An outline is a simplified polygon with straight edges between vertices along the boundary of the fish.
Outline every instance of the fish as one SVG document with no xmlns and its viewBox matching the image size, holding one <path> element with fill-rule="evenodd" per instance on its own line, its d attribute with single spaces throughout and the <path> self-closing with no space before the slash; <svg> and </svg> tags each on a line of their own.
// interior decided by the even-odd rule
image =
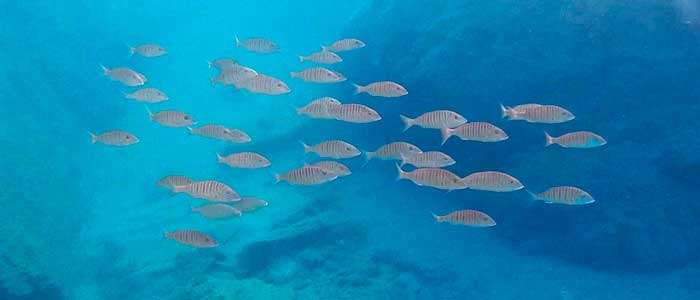
<svg viewBox="0 0 700 300">
<path fill-rule="evenodd" d="M 139 139 L 134 135 L 124 131 L 118 130 L 113 130 L 111 131 L 104 132 L 98 135 L 89 132 L 93 144 L 99 142 L 106 145 L 117 146 L 127 146 L 135 144 L 139 142 Z"/>
<path fill-rule="evenodd" d="M 375 122 L 381 120 L 381 117 L 378 112 L 367 106 L 359 104 L 343 104 L 341 105 L 327 106 L 328 115 L 334 119 L 341 121 L 349 122 L 354 123 L 366 123 Z"/>
<path fill-rule="evenodd" d="M 136 53 L 144 57 L 150 58 L 162 56 L 168 52 L 162 47 L 156 44 L 144 44 L 134 47 L 128 46 L 132 55 Z"/>
<path fill-rule="evenodd" d="M 178 193 L 184 192 L 193 197 L 215 202 L 231 202 L 240 200 L 242 198 L 231 188 L 225 184 L 217 181 L 209 180 L 203 181 L 195 181 L 189 184 L 183 185 L 177 185 L 173 187 L 173 192 Z"/>
<path fill-rule="evenodd" d="M 219 246 L 214 238 L 208 235 L 198 231 L 194 230 L 182 230 L 163 234 L 167 238 L 172 239 L 180 243 L 197 248 L 211 248 Z"/>
<path fill-rule="evenodd" d="M 402 86 L 397 83 L 389 81 L 384 81 L 380 82 L 375 82 L 365 86 L 354 84 L 352 85 L 356 88 L 355 94 L 359 94 L 365 92 L 372 96 L 389 97 L 398 97 L 403 96 L 408 94 L 408 91 Z"/>
<path fill-rule="evenodd" d="M 463 140 L 485 142 L 495 142 L 504 141 L 510 137 L 500 128 L 490 123 L 484 122 L 473 122 L 471 123 L 467 123 L 453 129 L 449 128 L 441 128 L 442 144 L 444 145 L 447 140 L 452 136 L 456 136 Z"/>
<path fill-rule="evenodd" d="M 242 47 L 250 51 L 260 53 L 270 53 L 279 51 L 279 47 L 273 42 L 262 38 L 252 38 L 242 41 L 236 36 L 235 39 L 237 47 Z"/>
<path fill-rule="evenodd" d="M 217 153 L 218 162 L 223 163 L 231 167 L 235 168 L 239 168 L 254 169 L 267 167 L 271 165 L 270 161 L 262 155 L 256 153 L 250 152 L 243 152 L 239 153 L 235 153 L 224 157 Z"/>
<path fill-rule="evenodd" d="M 144 85 L 147 80 L 145 76 L 131 69 L 124 67 L 120 67 L 112 69 L 111 70 L 104 66 L 105 65 L 100 65 L 103 71 L 104 75 L 110 77 L 110 79 L 114 81 L 118 81 L 127 86 L 131 86 L 131 87 Z"/>
<path fill-rule="evenodd" d="M 313 53 L 307 56 L 299 56 L 300 62 L 309 61 L 322 64 L 333 64 L 338 63 L 343 61 L 342 58 L 335 53 L 325 50 Z"/>
<path fill-rule="evenodd" d="M 238 65 L 234 65 L 226 69 L 223 69 L 218 75 L 210 80 L 213 85 L 217 83 L 224 85 L 234 85 L 243 83 L 257 76 L 259 74 L 254 70 L 244 66 Z"/>
<path fill-rule="evenodd" d="M 330 70 L 323 68 L 319 67 L 315 67 L 306 69 L 300 72 L 291 72 L 290 74 L 291 78 L 301 78 L 304 82 L 323 83 L 333 83 L 340 82 L 341 78 L 337 74 Z"/>
<path fill-rule="evenodd" d="M 214 67 L 220 70 L 221 71 L 228 69 L 239 64 L 237 61 L 231 58 L 219 58 L 212 61 L 207 61 L 207 63 L 209 68 Z"/>
<path fill-rule="evenodd" d="M 295 109 L 298 115 L 307 115 L 312 118 L 329 119 L 334 119 L 330 115 L 328 109 L 332 106 L 337 106 L 341 105 L 340 101 L 334 98 L 328 97 L 324 97 L 313 100 L 309 103 L 303 107 Z"/>
<path fill-rule="evenodd" d="M 293 185 L 315 185 L 325 183 L 334 180 L 338 177 L 334 172 L 328 171 L 320 167 L 312 166 L 305 166 L 300 168 L 292 170 L 284 174 L 275 174 L 276 182 L 274 183 L 278 183 L 281 181 L 285 181 Z"/>
<path fill-rule="evenodd" d="M 531 105 L 519 110 L 514 110 L 509 120 L 524 120 L 530 123 L 543 123 L 548 124 L 561 123 L 573 120 L 575 117 L 571 112 L 561 107 L 553 105 L 541 105 L 537 106 Z"/>
<path fill-rule="evenodd" d="M 198 213 L 207 218 L 214 219 L 227 219 L 235 217 L 239 217 L 243 214 L 240 210 L 230 205 L 224 204 L 209 204 L 197 207 L 192 207 L 191 210 Z"/>
<path fill-rule="evenodd" d="M 222 125 L 218 125 L 208 124 L 210 125 L 205 125 L 195 128 L 188 127 L 190 134 L 199 135 L 233 143 L 247 143 L 252 140 L 249 135 L 242 131 L 237 129 L 228 128 Z"/>
<path fill-rule="evenodd" d="M 241 200 L 230 204 L 232 206 L 240 211 L 244 213 L 251 212 L 260 208 L 268 206 L 268 202 L 264 200 L 252 197 L 242 197 Z"/>
<path fill-rule="evenodd" d="M 183 112 L 172 110 L 166 110 L 160 111 L 154 114 L 147 107 L 147 111 L 150 119 L 155 121 L 163 126 L 170 127 L 187 127 L 197 123 L 192 117 L 187 114 Z"/>
<path fill-rule="evenodd" d="M 502 118 L 508 118 L 512 120 L 516 118 L 516 113 L 518 112 L 522 112 L 524 111 L 532 108 L 541 106 L 540 104 L 530 103 L 526 104 L 523 104 L 517 105 L 513 107 L 504 106 L 503 104 L 500 104 L 501 109 L 502 113 Z"/>
<path fill-rule="evenodd" d="M 152 103 L 156 103 L 168 100 L 169 98 L 165 93 L 155 88 L 144 88 L 136 91 L 132 93 L 128 93 L 124 92 L 125 98 L 143 102 Z"/>
<path fill-rule="evenodd" d="M 305 164 L 305 166 L 312 166 L 319 167 L 323 169 L 331 172 L 340 177 L 351 175 L 352 173 L 348 167 L 341 163 L 334 161 L 321 161 L 313 164 Z"/>
<path fill-rule="evenodd" d="M 322 46 L 323 51 L 343 52 L 361 48 L 366 47 L 365 43 L 360 40 L 352 38 L 342 39 L 334 42 L 329 46 Z"/>
<path fill-rule="evenodd" d="M 471 174 L 463 178 L 462 180 L 466 185 L 470 189 L 487 191 L 498 192 L 508 192 L 520 190 L 524 187 L 520 181 L 511 175 L 505 173 L 493 171 L 487 171 L 483 172 L 479 172 Z"/>
<path fill-rule="evenodd" d="M 313 146 L 309 146 L 303 142 L 299 142 L 304 146 L 305 153 L 309 153 L 311 152 L 315 153 L 321 157 L 326 157 L 338 159 L 343 158 L 351 158 L 360 155 L 361 153 L 356 147 L 346 142 L 339 140 L 331 140 L 329 141 L 325 141 Z"/>
<path fill-rule="evenodd" d="M 468 187 L 459 176 L 447 170 L 436 168 L 419 168 L 409 172 L 403 171 L 401 167 L 397 163 L 396 168 L 399 175 L 397 180 L 403 179 L 407 179 L 420 186 L 426 186 L 450 191 L 454 190 L 464 189 Z"/>
<path fill-rule="evenodd" d="M 236 88 L 239 89 L 243 88 L 249 90 L 250 92 L 271 95 L 276 95 L 285 94 L 291 92 L 291 89 L 282 81 L 276 78 L 262 74 L 259 74 L 254 77 L 246 81 L 239 83 L 235 83 Z"/>
<path fill-rule="evenodd" d="M 169 175 L 171 176 L 166 176 L 164 177 L 156 183 L 159 186 L 165 187 L 166 188 L 172 190 L 174 189 L 174 186 L 181 186 L 189 184 L 195 181 L 185 176 L 179 175 Z"/>
<path fill-rule="evenodd" d="M 554 137 L 550 136 L 547 132 L 544 133 L 546 138 L 545 146 L 556 144 L 562 147 L 569 148 L 593 148 L 602 146 L 607 144 L 607 142 L 604 138 L 597 134 L 591 132 L 585 131 L 579 131 L 575 132 L 568 133 L 558 137 Z"/>
<path fill-rule="evenodd" d="M 417 154 L 422 153 L 422 150 L 418 147 L 412 144 L 405 142 L 393 142 L 388 144 L 387 144 L 380 147 L 374 151 L 365 152 L 365 155 L 368 161 L 369 160 L 376 157 L 385 160 L 400 160 L 404 157 L 410 157 Z"/>
<path fill-rule="evenodd" d="M 440 168 L 449 166 L 455 164 L 455 160 L 448 155 L 442 152 L 438 151 L 428 151 L 413 155 L 408 157 L 404 156 L 401 157 L 401 164 L 402 168 L 405 164 L 410 164 L 418 168 Z"/>
<path fill-rule="evenodd" d="M 447 110 L 439 110 L 435 111 L 427 112 L 414 119 L 401 115 L 399 116 L 405 125 L 404 132 L 415 125 L 425 128 L 441 129 L 442 128 L 452 128 L 457 127 L 467 122 L 467 119 L 455 112 Z"/>
<path fill-rule="evenodd" d="M 595 199 L 587 192 L 577 187 L 569 186 L 559 186 L 550 188 L 539 194 L 535 194 L 529 191 L 528 192 L 533 199 L 543 201 L 549 204 L 553 203 L 557 204 L 574 205 L 584 205 L 594 203 Z"/>
<path fill-rule="evenodd" d="M 463 225 L 473 227 L 488 227 L 495 226 L 496 222 L 492 218 L 486 214 L 482 212 L 474 210 L 459 210 L 461 211 L 456 211 L 444 216 L 440 216 L 433 214 L 433 216 L 438 223 L 446 222 L 457 225 Z"/>
</svg>

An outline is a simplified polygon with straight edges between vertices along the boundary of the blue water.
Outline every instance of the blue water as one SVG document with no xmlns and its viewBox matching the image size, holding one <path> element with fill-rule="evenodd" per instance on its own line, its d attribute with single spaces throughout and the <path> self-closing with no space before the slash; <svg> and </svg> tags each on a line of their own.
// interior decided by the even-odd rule
<svg viewBox="0 0 700 300">
<path fill-rule="evenodd" d="M 209 1 L 189 4 L 160 1 L 4 1 L 0 5 L 0 116 L 3 121 L 0 132 L 0 299 L 556 299 L 700 299 L 700 202 L 696 201 L 700 188 L 700 101 L 700 4 L 696 1 L 531 0 L 461 1 L 352 0 L 344 1 Z M 398 180 L 393 162 L 374 160 L 363 167 L 363 158 L 344 160 L 354 174 L 320 186 L 306 187 L 275 184 L 273 175 L 319 159 L 304 152 L 298 141 L 316 143 L 330 139 L 343 139 L 367 151 L 392 141 L 409 141 L 426 150 L 443 150 L 458 162 L 448 168 L 462 177 L 475 171 L 498 170 L 516 176 L 533 192 L 559 185 L 577 185 L 589 191 L 598 201 L 589 206 L 559 206 L 530 201 L 526 192 L 496 193 L 465 190 L 446 192 Z M 202 124 L 215 123 L 245 130 L 254 140 L 248 145 L 229 145 L 150 122 L 143 103 L 124 99 L 121 92 L 135 90 L 103 77 L 99 64 L 130 67 L 148 76 L 147 86 L 163 89 L 171 100 L 147 106 L 152 110 L 176 109 L 188 112 Z M 225 182 L 242 194 L 266 199 L 270 206 L 233 220 L 213 222 L 189 211 L 203 201 L 169 193 L 154 182 L 172 173 Z M 490 121 L 508 132 L 510 139 L 500 143 L 465 142 L 453 138 L 442 148 L 437 131 L 414 127 L 404 133 L 399 114 L 414 116 L 436 109 L 453 109 L 473 121 Z M 284 79 L 293 92 L 278 96 L 257 95 L 209 84 L 214 74 L 205 61 L 229 55 L 262 73 Z M 345 62 L 331 66 L 349 78 L 347 82 L 329 85 L 305 83 L 288 75 L 314 65 L 296 58 L 319 50 L 319 46 L 346 37 L 360 38 L 368 47 L 341 54 Z M 370 106 L 384 117 L 379 123 L 355 124 L 297 116 L 293 109 L 323 95 Z M 572 122 L 550 125 L 501 120 L 499 103 L 513 105 L 529 101 L 564 106 L 578 117 Z M 603 134 L 609 144 L 587 150 L 544 147 L 544 130 L 556 135 L 579 129 Z M 429 213 L 445 214 L 462 208 L 485 211 L 499 223 L 493 228 L 473 228 L 436 223 Z M 257 151 L 271 159 L 272 167 L 259 170 L 236 170 L 216 163 L 216 152 Z M 398 81 L 410 91 L 408 96 L 390 99 L 353 94 L 352 82 L 363 84 L 382 80 Z M 213 235 L 222 245 L 213 249 L 194 249 L 162 237 L 164 232 L 191 228 Z M 88 133 L 114 129 L 128 130 L 141 138 L 138 144 L 123 148 L 91 144 Z M 279 44 L 282 52 L 264 55 L 235 48 L 234 37 L 265 37 Z M 159 43 L 169 54 L 153 59 L 131 56 L 125 44 Z"/>
</svg>

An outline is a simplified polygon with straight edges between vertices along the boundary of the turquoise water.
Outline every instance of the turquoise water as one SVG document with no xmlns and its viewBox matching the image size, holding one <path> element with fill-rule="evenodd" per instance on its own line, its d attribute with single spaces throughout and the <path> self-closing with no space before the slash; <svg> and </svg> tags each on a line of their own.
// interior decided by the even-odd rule
<svg viewBox="0 0 700 300">
<path fill-rule="evenodd" d="M 700 70 L 700 4 L 693 1 L 393 1 L 337 1 L 216 1 L 190 4 L 155 1 L 96 2 L 6 1 L 0 5 L 0 97 L 2 118 L 0 168 L 0 299 L 682 299 L 700 299 L 699 224 L 700 159 L 698 89 Z M 465 190 L 447 192 L 397 180 L 394 162 L 374 160 L 365 165 L 362 157 L 343 160 L 354 174 L 319 186 L 274 185 L 274 175 L 320 159 L 304 152 L 298 140 L 313 144 L 330 139 L 343 139 L 363 150 L 373 150 L 391 141 L 408 141 L 424 149 L 445 151 L 458 162 L 447 168 L 461 176 L 484 170 L 504 171 L 520 179 L 528 190 L 539 191 L 558 185 L 580 185 L 597 199 L 591 206 L 559 206 L 530 201 L 526 192 L 499 193 Z M 155 186 L 163 176 L 176 174 L 225 182 L 242 195 L 264 198 L 270 206 L 231 220 L 209 220 L 189 210 L 205 202 Z M 414 116 L 436 109 L 455 110 L 471 121 L 488 121 L 504 129 L 511 138 L 499 143 L 466 142 L 453 138 L 441 147 L 438 131 L 413 127 L 404 133 L 399 114 Z M 216 73 L 205 61 L 227 56 L 287 83 L 293 92 L 275 97 L 210 84 Z M 289 78 L 289 74 L 314 65 L 296 59 L 344 37 L 360 38 L 367 47 L 340 54 L 344 61 L 330 67 L 349 78 L 344 83 L 320 85 Z M 185 128 L 167 128 L 149 120 L 146 107 L 154 111 L 175 109 L 187 112 L 202 124 L 216 123 L 246 131 L 254 142 L 237 146 L 189 134 Z M 294 109 L 324 95 L 370 106 L 382 115 L 381 122 L 355 124 L 297 116 Z M 574 121 L 553 125 L 508 121 L 500 117 L 499 103 L 511 105 L 532 102 L 561 105 L 577 115 Z M 100 64 L 110 67 L 128 66 L 148 76 L 147 87 L 157 87 L 171 96 L 169 101 L 149 105 L 124 98 L 122 92 L 135 90 L 103 76 Z M 544 148 L 544 130 L 556 135 L 585 129 L 603 135 L 609 144 L 593 149 Z M 499 225 L 488 229 L 437 224 L 430 213 L 444 214 L 461 209 L 476 209 L 490 214 Z M 272 167 L 255 170 L 232 169 L 216 162 L 216 153 L 229 153 L 254 150 L 271 159 Z M 352 83 L 364 84 L 382 80 L 397 81 L 409 90 L 407 97 L 383 98 L 353 94 Z M 221 246 L 211 249 L 195 249 L 163 237 L 164 232 L 195 229 L 214 236 Z M 91 144 L 88 131 L 126 130 L 138 136 L 141 142 L 125 148 Z M 235 38 L 266 37 L 281 46 L 279 53 L 259 54 L 235 47 Z M 169 54 L 156 58 L 131 57 L 126 44 L 159 43 Z"/>
</svg>

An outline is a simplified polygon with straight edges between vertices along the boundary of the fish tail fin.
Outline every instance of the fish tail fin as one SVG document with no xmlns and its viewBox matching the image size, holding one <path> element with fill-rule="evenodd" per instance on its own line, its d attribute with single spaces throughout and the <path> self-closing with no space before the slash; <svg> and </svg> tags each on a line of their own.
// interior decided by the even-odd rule
<svg viewBox="0 0 700 300">
<path fill-rule="evenodd" d="M 193 134 L 193 130 L 195 130 L 191 127 L 189 126 L 185 127 L 188 129 L 188 133 L 191 134 Z"/>
<path fill-rule="evenodd" d="M 410 128 L 414 125 L 414 120 L 403 115 L 400 115 L 401 120 L 402 120 L 405 125 L 404 132 Z"/>
<path fill-rule="evenodd" d="M 400 167 L 402 167 L 407 163 L 406 160 L 407 159 L 405 155 L 402 153 L 400 153 L 400 161 L 401 159 Z"/>
<path fill-rule="evenodd" d="M 529 190 L 525 189 L 525 190 L 528 194 L 530 198 L 531 203 L 532 202 L 534 202 L 539 199 L 538 198 L 536 194 Z"/>
<path fill-rule="evenodd" d="M 376 156 L 376 153 L 371 151 L 364 151 L 363 154 L 364 154 L 363 156 L 364 160 L 362 165 L 360 166 L 362 167 L 366 166 L 372 158 Z"/>
<path fill-rule="evenodd" d="M 221 153 L 216 152 L 218 153 L 216 153 L 217 159 L 218 162 L 222 162 L 223 161 L 223 157 L 219 154 Z"/>
<path fill-rule="evenodd" d="M 352 84 L 355 89 L 354 94 L 356 95 L 365 92 L 365 87 L 354 83 L 352 83 Z"/>
<path fill-rule="evenodd" d="M 441 220 L 440 216 L 437 215 L 431 211 L 431 214 L 436 221 L 436 222 L 440 223 L 438 222 L 441 222 Z"/>
<path fill-rule="evenodd" d="M 402 179 L 406 177 L 405 176 L 406 172 L 402 170 L 402 168 L 397 164 L 395 164 L 396 168 L 398 172 L 398 177 L 396 179 L 397 181 Z"/>
<path fill-rule="evenodd" d="M 304 56 L 298 56 L 300 62 L 304 62 L 305 59 Z"/>
<path fill-rule="evenodd" d="M 545 131 L 544 133 L 546 138 L 545 147 L 546 147 L 553 144 L 554 142 L 554 138 Z"/>
<path fill-rule="evenodd" d="M 275 182 L 273 183 L 278 184 L 280 181 L 281 183 L 281 175 L 279 174 L 274 174 L 275 178 Z"/>
<path fill-rule="evenodd" d="M 164 229 L 163 234 L 165 238 L 171 238 L 172 234 L 168 232 L 167 233 Z"/>
<path fill-rule="evenodd" d="M 441 145 L 444 145 L 448 139 L 452 136 L 452 130 L 449 128 L 442 128 L 440 129 L 441 133 L 442 141 L 441 140 Z"/>
<path fill-rule="evenodd" d="M 208 68 L 211 68 L 213 66 L 213 62 L 210 61 L 206 61 L 206 62 L 208 66 Z"/>
<path fill-rule="evenodd" d="M 295 78 L 299 77 L 299 73 L 295 72 L 290 72 L 290 76 L 291 78 Z"/>
<path fill-rule="evenodd" d="M 102 70 L 103 70 L 103 74 L 104 76 L 108 76 L 110 72 L 110 70 L 102 64 L 101 63 L 99 64 Z"/>
<path fill-rule="evenodd" d="M 237 47 L 241 45 L 241 41 L 240 41 L 238 36 L 236 34 L 235 39 L 236 45 Z"/>
<path fill-rule="evenodd" d="M 126 47 L 129 48 L 131 56 L 133 56 L 135 53 L 135 48 L 130 45 L 131 44 L 125 43 Z"/>
<path fill-rule="evenodd" d="M 97 140 L 97 136 L 93 133 L 88 131 L 89 135 L 90 133 L 91 139 L 92 144 L 95 144 Z"/>
<path fill-rule="evenodd" d="M 501 103 L 499 103 L 501 111 L 501 117 L 504 118 L 508 117 L 510 115 L 509 110 L 510 112 L 510 108 L 506 106 L 505 106 Z"/>
<path fill-rule="evenodd" d="M 322 52 L 323 50 L 324 52 L 329 51 L 329 47 L 327 46 L 321 45 Z"/>
<path fill-rule="evenodd" d="M 304 148 L 305 153 L 309 153 L 311 149 L 311 147 L 309 146 L 304 142 L 300 140 L 299 142 Z"/>
<path fill-rule="evenodd" d="M 149 120 L 150 119 L 152 120 L 154 117 L 154 115 L 151 110 L 147 107 L 146 106 L 146 110 L 149 116 Z"/>
</svg>

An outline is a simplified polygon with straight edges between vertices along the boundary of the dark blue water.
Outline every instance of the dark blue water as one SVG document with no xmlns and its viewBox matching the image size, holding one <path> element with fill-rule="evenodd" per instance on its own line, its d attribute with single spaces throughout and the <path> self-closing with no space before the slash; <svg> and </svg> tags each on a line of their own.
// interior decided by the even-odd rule
<svg viewBox="0 0 700 300">
<path fill-rule="evenodd" d="M 4 122 L 0 134 L 0 299 L 666 299 L 700 299 L 700 210 L 699 103 L 700 3 L 693 1 L 505 1 L 313 1 L 302 2 L 264 1 L 219 1 L 191 4 L 156 1 L 113 3 L 93 2 L 7 1 L 0 3 L 0 116 Z M 398 181 L 394 162 L 374 160 L 363 167 L 363 158 L 344 160 L 354 174 L 320 186 L 306 187 L 275 184 L 273 175 L 319 159 L 304 152 L 298 142 L 316 143 L 330 139 L 343 139 L 366 151 L 399 140 L 450 154 L 458 163 L 447 168 L 461 176 L 483 170 L 499 170 L 519 178 L 528 190 L 541 191 L 551 186 L 576 185 L 591 193 L 597 202 L 584 206 L 549 205 L 531 201 L 525 191 L 498 193 L 463 190 L 447 192 Z M 231 145 L 187 134 L 185 129 L 165 128 L 149 120 L 144 103 L 124 99 L 121 92 L 135 90 L 103 77 L 99 64 L 130 67 L 148 76 L 147 86 L 163 89 L 171 100 L 147 106 L 152 110 L 178 109 L 189 113 L 202 124 L 217 123 L 245 130 L 254 140 L 248 145 Z M 184 195 L 172 195 L 154 183 L 171 173 L 229 183 L 238 193 L 268 200 L 268 207 L 232 220 L 212 221 L 189 211 L 203 202 Z M 441 148 L 438 131 L 413 127 L 404 133 L 399 114 L 414 116 L 436 109 L 455 110 L 471 121 L 488 121 L 504 129 L 511 138 L 499 144 L 450 140 Z M 209 84 L 214 74 L 205 61 L 229 55 L 258 71 L 284 80 L 293 92 L 278 96 L 257 95 Z M 314 65 L 296 59 L 345 36 L 359 38 L 368 46 L 341 54 L 345 62 L 331 66 L 349 78 L 347 82 L 329 85 L 312 84 L 289 78 L 289 74 Z M 383 116 L 379 123 L 355 124 L 297 116 L 293 109 L 323 95 L 370 106 Z M 560 105 L 576 114 L 575 121 L 554 125 L 501 120 L 499 103 L 510 105 L 530 102 Z M 544 130 L 556 135 L 580 129 L 603 134 L 609 144 L 595 149 L 544 148 Z M 445 214 L 462 208 L 485 211 L 499 223 L 490 229 L 437 224 L 429 213 Z M 215 153 L 262 152 L 273 162 L 269 169 L 237 170 L 216 163 Z M 164 232 L 190 228 L 211 234 L 222 244 L 215 249 L 194 249 L 162 237 Z M 364 84 L 384 80 L 400 82 L 410 94 L 396 99 L 354 95 L 351 83 Z M 138 144 L 122 148 L 90 144 L 88 133 L 113 129 L 127 130 L 141 138 Z M 234 37 L 265 37 L 280 44 L 281 52 L 267 55 L 248 52 L 235 46 Z M 130 55 L 126 44 L 157 43 L 169 50 L 166 56 L 150 59 Z"/>
</svg>

